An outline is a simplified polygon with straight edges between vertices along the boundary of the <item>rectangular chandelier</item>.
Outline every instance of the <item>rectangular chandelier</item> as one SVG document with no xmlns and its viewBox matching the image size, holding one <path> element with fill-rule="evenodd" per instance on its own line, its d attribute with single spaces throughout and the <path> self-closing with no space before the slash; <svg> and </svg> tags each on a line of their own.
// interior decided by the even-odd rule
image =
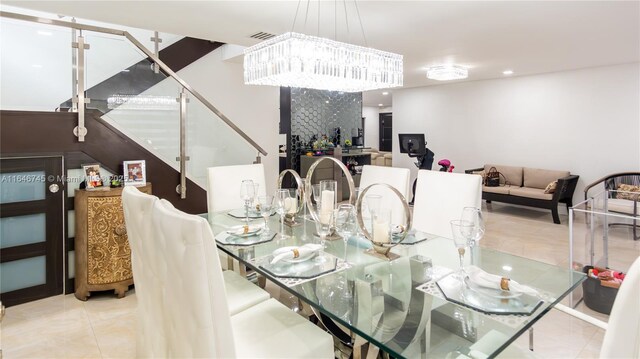
<svg viewBox="0 0 640 359">
<path fill-rule="evenodd" d="M 288 32 L 248 48 L 244 52 L 244 76 L 245 84 L 308 88 L 333 91 L 355 92 L 403 86 L 403 59 L 402 55 L 354 45 L 323 38 L 292 32 Z"/>
</svg>

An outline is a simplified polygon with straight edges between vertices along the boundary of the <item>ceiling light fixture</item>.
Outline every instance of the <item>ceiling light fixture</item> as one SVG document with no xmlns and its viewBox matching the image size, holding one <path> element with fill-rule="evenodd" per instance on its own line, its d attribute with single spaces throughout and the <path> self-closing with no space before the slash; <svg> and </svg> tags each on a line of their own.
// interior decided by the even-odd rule
<svg viewBox="0 0 640 359">
<path fill-rule="evenodd" d="M 385 106 L 381 103 L 377 105 L 381 107 L 383 106 Z"/>
<path fill-rule="evenodd" d="M 457 65 L 439 65 L 428 68 L 427 73 L 427 78 L 439 81 L 446 81 L 453 80 L 464 79 L 468 77 L 468 69 L 464 67 Z"/>
<path fill-rule="evenodd" d="M 504 73 L 502 74 L 507 75 L 512 75 L 514 72 L 511 70 L 506 70 L 502 72 Z"/>
<path fill-rule="evenodd" d="M 386 95 L 385 96 L 389 94 L 389 92 L 382 92 L 382 95 Z"/>
<path fill-rule="evenodd" d="M 309 88 L 332 91 L 355 92 L 403 86 L 403 55 L 378 50 L 367 47 L 366 38 L 362 30 L 365 46 L 359 46 L 337 41 L 337 24 L 334 35 L 335 40 L 293 32 L 300 4 L 299 0 L 291 31 L 267 40 L 244 50 L 244 84 Z M 355 3 L 361 30 L 363 29 L 356 1 Z M 344 3 L 346 20 L 346 0 Z M 318 16 L 319 12 L 320 1 L 318 2 Z M 337 18 L 337 2 L 335 12 Z M 309 5 L 307 0 L 307 14 Z"/>
</svg>

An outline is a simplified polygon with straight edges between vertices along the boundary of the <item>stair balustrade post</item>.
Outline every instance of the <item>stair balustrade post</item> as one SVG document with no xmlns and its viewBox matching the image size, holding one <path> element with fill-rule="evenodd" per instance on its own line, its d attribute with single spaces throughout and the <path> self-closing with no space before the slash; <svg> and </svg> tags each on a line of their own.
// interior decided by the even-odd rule
<svg viewBox="0 0 640 359">
<path fill-rule="evenodd" d="M 87 131 L 85 124 L 85 104 L 90 103 L 90 99 L 85 97 L 85 50 L 90 49 L 90 45 L 86 43 L 81 29 L 79 30 L 79 34 L 74 42 L 72 42 L 72 47 L 77 54 L 75 68 L 71 70 L 75 73 L 75 82 L 74 86 L 76 89 L 75 96 L 72 101 L 74 102 L 78 115 L 78 125 L 74 128 L 73 133 L 77 137 L 79 142 L 84 142 Z"/>
<path fill-rule="evenodd" d="M 187 108 L 187 90 L 183 87 L 179 97 L 177 100 L 180 104 L 180 142 L 179 146 L 180 154 L 175 160 L 180 161 L 180 183 L 178 187 L 178 191 L 181 199 L 186 199 L 186 163 L 190 158 L 186 154 L 186 130 Z"/>
</svg>

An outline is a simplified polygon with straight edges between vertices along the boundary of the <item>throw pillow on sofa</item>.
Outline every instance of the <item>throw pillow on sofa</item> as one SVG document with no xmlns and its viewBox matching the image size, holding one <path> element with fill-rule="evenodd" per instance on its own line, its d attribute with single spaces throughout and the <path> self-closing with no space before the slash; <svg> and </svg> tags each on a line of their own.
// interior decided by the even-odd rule
<svg viewBox="0 0 640 359">
<path fill-rule="evenodd" d="M 544 193 L 547 194 L 551 194 L 555 193 L 555 191 L 557 187 L 557 181 L 554 181 L 550 183 L 546 186 Z"/>
<path fill-rule="evenodd" d="M 617 189 L 619 191 L 616 196 L 617 199 L 624 199 L 637 201 L 640 200 L 640 186 L 637 186 L 625 184 L 620 184 Z M 638 192 L 638 194 L 626 193 L 628 192 Z"/>
</svg>

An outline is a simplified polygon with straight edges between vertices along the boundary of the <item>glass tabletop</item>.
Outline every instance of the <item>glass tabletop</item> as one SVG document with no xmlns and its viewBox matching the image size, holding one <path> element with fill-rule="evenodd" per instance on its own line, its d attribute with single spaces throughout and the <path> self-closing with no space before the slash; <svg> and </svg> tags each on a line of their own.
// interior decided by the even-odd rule
<svg viewBox="0 0 640 359">
<path fill-rule="evenodd" d="M 279 248 L 320 242 L 319 237 L 314 237 L 315 227 L 313 222 L 300 219 L 301 225 L 294 227 L 285 227 L 286 238 L 281 240 L 279 232 L 271 241 L 251 246 L 224 245 L 217 243 L 220 249 L 309 304 L 314 308 L 395 357 L 401 358 L 432 357 L 485 356 L 492 357 L 498 354 L 584 280 L 584 274 L 533 260 L 479 247 L 473 250 L 473 264 L 486 272 L 506 277 L 536 289 L 541 294 L 542 302 L 530 315 L 503 315 L 487 314 L 447 300 L 435 282 L 459 267 L 458 254 L 452 240 L 430 235 L 427 240 L 411 245 L 398 245 L 391 250 L 400 257 L 390 262 L 364 252 L 372 246 L 365 238 L 355 236 L 349 239 L 346 248 L 348 266 L 340 266 L 334 271 L 303 281 L 288 281 L 259 266 Z M 215 235 L 243 222 L 224 213 L 206 215 Z M 345 242 L 340 239 L 328 242 L 324 252 L 341 260 L 345 258 Z M 274 232 L 279 230 L 279 216 L 273 216 L 268 221 L 269 228 Z M 425 257 L 430 259 L 434 267 L 426 274 L 423 264 Z M 251 224 L 264 223 L 261 219 Z"/>
</svg>

